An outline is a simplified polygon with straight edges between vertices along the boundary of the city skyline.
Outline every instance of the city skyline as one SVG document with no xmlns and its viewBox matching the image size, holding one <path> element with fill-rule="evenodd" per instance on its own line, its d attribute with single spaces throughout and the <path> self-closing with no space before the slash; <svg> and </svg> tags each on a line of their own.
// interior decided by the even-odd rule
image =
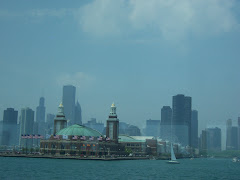
<svg viewBox="0 0 240 180">
<path fill-rule="evenodd" d="M 62 96 L 62 86 L 71 84 L 77 87 L 76 99 L 81 103 L 83 122 L 87 122 L 90 118 L 95 118 L 99 121 L 106 121 L 109 103 L 114 101 L 119 108 L 118 115 L 120 119 L 143 128 L 147 119 L 160 119 L 162 106 L 171 106 L 171 96 L 178 94 L 183 94 L 193 97 L 192 109 L 199 110 L 199 131 L 213 125 L 225 127 L 225 120 L 231 118 L 235 125 L 240 114 L 240 103 L 239 98 L 240 86 L 238 82 L 240 76 L 239 65 L 239 26 L 240 18 L 239 13 L 239 1 L 224 2 L 220 1 L 207 2 L 209 1 L 193 2 L 184 0 L 186 6 L 182 6 L 174 1 L 172 5 L 167 5 L 163 2 L 149 1 L 149 7 L 142 1 L 130 3 L 124 0 L 115 4 L 110 1 L 73 1 L 69 3 L 62 1 L 42 1 L 34 4 L 27 1 L 12 1 L 3 1 L 0 10 L 0 19 L 1 27 L 0 34 L 1 42 L 0 63 L 1 71 L 0 82 L 2 86 L 0 93 L 0 120 L 2 120 L 4 110 L 11 106 L 19 111 L 24 107 L 36 108 L 38 101 L 41 96 L 45 98 L 46 113 L 55 113 Z M 172 12 L 174 16 L 168 16 L 165 7 L 166 5 L 168 12 Z M 96 16 L 91 12 L 98 12 Z M 149 21 L 153 26 L 148 26 Z"/>
</svg>

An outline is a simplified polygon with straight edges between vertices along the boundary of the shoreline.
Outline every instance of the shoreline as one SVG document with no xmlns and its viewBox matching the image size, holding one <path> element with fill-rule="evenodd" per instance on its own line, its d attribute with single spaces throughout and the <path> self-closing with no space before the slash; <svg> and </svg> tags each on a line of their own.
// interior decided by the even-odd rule
<svg viewBox="0 0 240 180">
<path fill-rule="evenodd" d="M 109 161 L 126 160 L 148 160 L 151 158 L 147 157 L 100 157 L 89 157 L 71 156 L 55 156 L 43 155 L 25 154 L 0 154 L 0 157 L 12 157 L 29 158 L 39 158 L 56 159 L 66 159 L 83 160 L 92 160 Z"/>
</svg>

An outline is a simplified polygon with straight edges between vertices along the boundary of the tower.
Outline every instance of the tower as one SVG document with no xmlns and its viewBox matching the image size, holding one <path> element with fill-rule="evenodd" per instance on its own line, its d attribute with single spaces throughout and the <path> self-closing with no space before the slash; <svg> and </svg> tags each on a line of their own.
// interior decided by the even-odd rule
<svg viewBox="0 0 240 180">
<path fill-rule="evenodd" d="M 170 106 L 163 106 L 161 110 L 161 115 L 160 132 L 160 137 L 165 140 L 171 140 L 171 128 L 172 114 L 172 110 Z"/>
<path fill-rule="evenodd" d="M 21 109 L 20 124 L 20 135 L 31 135 L 33 134 L 34 120 L 34 111 L 31 109 L 27 107 L 28 108 L 25 108 Z M 20 145 L 24 147 L 31 148 L 33 144 L 33 143 L 32 139 L 20 139 Z"/>
<path fill-rule="evenodd" d="M 192 140 L 191 144 L 193 148 L 197 148 L 198 146 L 198 112 L 197 110 L 193 110 L 192 112 L 191 125 L 191 142 Z"/>
<path fill-rule="evenodd" d="M 75 106 L 75 113 L 74 120 L 74 124 L 77 124 L 82 125 L 82 114 L 81 107 L 78 101 L 77 102 Z"/>
<path fill-rule="evenodd" d="M 232 146 L 232 142 L 231 144 L 232 140 L 232 120 L 230 119 L 228 119 L 226 125 L 226 150 L 231 150 Z"/>
<path fill-rule="evenodd" d="M 62 103 L 61 102 L 58 108 L 58 112 L 55 119 L 54 120 L 54 134 L 55 134 L 62 129 L 66 128 L 67 126 L 67 121 L 64 114 L 64 108 Z"/>
<path fill-rule="evenodd" d="M 192 101 L 191 97 L 185 96 L 181 94 L 177 94 L 179 95 L 173 96 L 172 107 L 173 114 L 172 115 L 172 133 L 175 140 L 174 141 L 182 144 L 183 145 L 190 145 L 191 147 L 191 123 L 192 105 Z"/>
<path fill-rule="evenodd" d="M 116 108 L 116 107 L 114 103 L 111 105 L 111 109 L 108 120 L 107 121 L 106 136 L 110 138 L 110 139 L 116 143 L 118 143 L 119 129 L 119 120 L 117 119 Z"/>
<path fill-rule="evenodd" d="M 12 108 L 7 108 L 7 110 L 4 110 L 3 121 L 2 141 L 2 145 L 5 145 L 10 146 L 18 144 L 17 141 L 17 121 L 18 111 L 16 111 Z"/>
<path fill-rule="evenodd" d="M 67 120 L 70 120 L 69 124 L 74 124 L 75 108 L 75 99 L 76 91 L 76 87 L 71 85 L 65 85 L 67 86 L 63 86 L 63 90 L 62 103 L 64 107 L 64 113 L 66 117 Z"/>
<path fill-rule="evenodd" d="M 39 105 L 36 109 L 36 125 L 34 126 L 37 126 L 37 132 L 35 132 L 35 133 L 45 136 L 46 123 L 45 122 L 45 109 L 46 109 L 44 105 L 44 101 L 45 101 L 44 97 L 41 97 L 39 101 Z"/>
</svg>

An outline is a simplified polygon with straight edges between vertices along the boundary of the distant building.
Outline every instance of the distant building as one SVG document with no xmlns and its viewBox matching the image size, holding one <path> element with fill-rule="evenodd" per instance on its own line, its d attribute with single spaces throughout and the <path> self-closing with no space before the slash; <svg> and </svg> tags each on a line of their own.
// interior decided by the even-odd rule
<svg viewBox="0 0 240 180">
<path fill-rule="evenodd" d="M 154 120 L 148 119 L 150 120 L 146 120 L 146 126 L 145 133 L 146 131 L 146 136 L 152 136 L 156 137 L 160 136 L 160 120 Z"/>
<path fill-rule="evenodd" d="M 119 134 L 123 135 L 134 136 L 141 136 L 141 132 L 139 128 L 137 126 L 131 125 L 127 123 L 123 122 L 119 122 Z"/>
<path fill-rule="evenodd" d="M 48 113 L 47 116 L 47 120 L 46 124 L 47 122 L 46 132 L 44 133 L 49 134 L 53 134 L 54 125 L 54 121 L 55 115 L 53 114 Z"/>
<path fill-rule="evenodd" d="M 67 121 L 65 117 L 64 111 L 64 107 L 63 107 L 62 103 L 61 103 L 58 108 L 58 112 L 55 119 L 54 120 L 54 135 L 61 130 L 67 127 Z"/>
<path fill-rule="evenodd" d="M 4 110 L 3 120 L 2 129 L 2 145 L 11 146 L 17 145 L 18 143 L 18 137 L 19 137 L 17 133 L 17 125 L 18 111 L 16 111 L 12 108 L 7 108 L 7 110 Z"/>
<path fill-rule="evenodd" d="M 23 139 L 22 140 L 21 135 L 31 135 L 35 132 L 33 131 L 34 127 L 34 111 L 32 109 L 28 108 L 23 108 L 21 109 L 20 122 L 20 146 L 23 147 L 32 148 L 33 144 L 33 139 Z"/>
<path fill-rule="evenodd" d="M 231 150 L 238 150 L 238 127 L 232 127 L 231 132 Z"/>
<path fill-rule="evenodd" d="M 106 135 L 109 139 L 110 138 L 113 142 L 118 143 L 119 129 L 119 121 L 117 117 L 116 111 L 116 107 L 114 103 L 113 103 L 111 107 L 111 109 L 108 120 L 107 119 Z"/>
<path fill-rule="evenodd" d="M 203 152 L 207 152 L 207 131 L 206 130 L 202 130 L 202 133 L 200 134 L 199 143 L 199 149 Z"/>
<path fill-rule="evenodd" d="M 210 151 L 221 151 L 221 129 L 216 127 L 214 128 L 208 128 L 206 129 L 207 133 L 207 150 Z"/>
<path fill-rule="evenodd" d="M 191 123 L 192 105 L 192 101 L 191 97 L 185 96 L 181 94 L 178 95 L 174 96 L 173 95 L 172 106 L 172 110 L 173 112 L 172 117 L 172 132 L 173 140 L 174 142 L 182 144 L 183 146 L 190 145 L 191 147 Z"/>
<path fill-rule="evenodd" d="M 240 117 L 238 117 L 238 150 L 240 150 Z"/>
<path fill-rule="evenodd" d="M 71 125 L 74 124 L 75 118 L 74 120 L 75 114 L 75 99 L 76 91 L 76 87 L 71 85 L 65 85 L 67 86 L 63 86 L 63 92 L 62 101 L 64 108 L 64 112 L 67 120 L 69 120 L 69 124 Z"/>
<path fill-rule="evenodd" d="M 232 129 L 232 120 L 230 119 L 228 119 L 226 125 L 226 150 L 231 150 L 232 149 L 231 145 L 232 146 L 231 144 L 232 140 L 231 141 Z"/>
<path fill-rule="evenodd" d="M 160 137 L 165 140 L 171 140 L 171 128 L 172 114 L 172 110 L 170 106 L 163 106 L 163 108 L 161 110 L 161 115 L 160 132 Z"/>
<path fill-rule="evenodd" d="M 96 130 L 101 133 L 102 133 L 104 128 L 104 124 L 100 122 L 98 122 L 97 123 L 96 118 L 91 118 L 91 120 L 86 123 L 83 124 L 84 126 L 89 127 Z"/>
<path fill-rule="evenodd" d="M 34 125 L 38 127 L 37 130 L 36 132 L 35 130 L 35 134 L 45 135 L 46 124 L 45 121 L 45 113 L 46 109 L 44 105 L 45 100 L 44 97 L 41 97 L 39 101 L 39 105 L 36 109 L 36 121 L 37 125 Z"/>
<path fill-rule="evenodd" d="M 198 148 L 198 112 L 197 110 L 193 110 L 192 112 L 191 127 L 191 137 L 192 143 L 191 143 L 193 148 Z"/>
<path fill-rule="evenodd" d="M 82 125 L 82 114 L 81 107 L 78 101 L 77 102 L 75 106 L 75 111 L 74 115 L 75 113 L 74 120 L 74 124 L 77 124 Z"/>
</svg>

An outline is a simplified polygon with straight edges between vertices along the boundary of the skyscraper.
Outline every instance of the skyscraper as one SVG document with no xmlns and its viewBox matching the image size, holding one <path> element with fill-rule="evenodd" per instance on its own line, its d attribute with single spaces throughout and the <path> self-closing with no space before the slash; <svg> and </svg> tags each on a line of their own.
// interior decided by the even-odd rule
<svg viewBox="0 0 240 180">
<path fill-rule="evenodd" d="M 231 146 L 231 140 L 232 142 L 231 137 L 232 131 L 231 133 L 232 127 L 232 120 L 230 119 L 228 119 L 226 123 L 226 150 L 231 150 L 232 149 Z"/>
<path fill-rule="evenodd" d="M 111 109 L 108 120 L 107 119 L 106 135 L 108 137 L 113 141 L 117 143 L 118 143 L 119 129 L 119 121 L 117 117 L 116 111 L 116 107 L 114 103 L 113 103 L 111 107 Z"/>
<path fill-rule="evenodd" d="M 75 101 L 76 87 L 75 87 L 71 85 L 65 85 L 67 86 L 63 86 L 63 94 L 62 101 L 64 108 L 64 113 L 66 117 L 66 119 L 70 121 L 69 124 L 74 124 L 75 108 Z"/>
<path fill-rule="evenodd" d="M 146 127 L 145 132 L 146 130 L 146 136 L 152 136 L 156 137 L 160 136 L 160 120 L 154 120 L 148 119 L 150 120 L 146 120 Z"/>
<path fill-rule="evenodd" d="M 238 150 L 240 150 L 240 117 L 238 117 Z"/>
<path fill-rule="evenodd" d="M 7 108 L 7 110 L 4 110 L 3 120 L 2 137 L 2 145 L 11 146 L 18 144 L 17 138 L 18 139 L 17 129 L 17 125 L 18 111 L 16 111 L 12 108 Z"/>
<path fill-rule="evenodd" d="M 161 115 L 160 132 L 160 137 L 165 140 L 171 140 L 171 128 L 172 114 L 172 110 L 170 106 L 163 106 L 161 110 Z"/>
<path fill-rule="evenodd" d="M 31 148 L 33 144 L 33 140 L 31 139 L 23 139 L 22 140 L 21 135 L 31 135 L 35 132 L 33 132 L 34 124 L 34 111 L 31 109 L 27 107 L 28 108 L 23 108 L 21 109 L 20 122 L 20 145 L 23 147 Z"/>
<path fill-rule="evenodd" d="M 183 145 L 190 145 L 191 147 L 191 121 L 192 105 L 192 101 L 191 97 L 188 97 L 181 94 L 175 96 L 173 96 L 172 107 L 173 112 L 172 116 L 172 134 L 173 138 L 172 140 L 179 143 Z"/>
<path fill-rule="evenodd" d="M 192 112 L 191 127 L 191 137 L 192 143 L 191 143 L 193 148 L 198 148 L 198 112 L 197 110 L 193 110 Z"/>
<path fill-rule="evenodd" d="M 210 151 L 221 151 L 221 129 L 216 127 L 214 128 L 208 128 L 206 129 L 207 133 L 207 150 Z"/>
<path fill-rule="evenodd" d="M 82 125 L 82 116 L 81 107 L 78 101 L 77 102 L 75 106 L 75 113 L 74 120 L 74 124 L 77 124 Z"/>
<path fill-rule="evenodd" d="M 39 134 L 45 136 L 46 123 L 45 122 L 45 109 L 46 109 L 44 105 L 44 101 L 45 101 L 44 97 L 41 97 L 39 101 L 39 105 L 36 109 L 36 121 L 37 125 L 34 125 L 38 127 L 37 132 Z"/>
</svg>

